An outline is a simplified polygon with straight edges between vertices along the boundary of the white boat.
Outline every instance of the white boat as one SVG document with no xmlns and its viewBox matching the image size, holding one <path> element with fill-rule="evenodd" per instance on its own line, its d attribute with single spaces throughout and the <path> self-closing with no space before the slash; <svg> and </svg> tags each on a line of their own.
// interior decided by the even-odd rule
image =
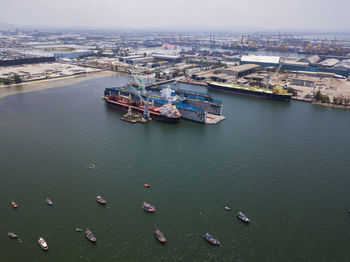
<svg viewBox="0 0 350 262">
<path fill-rule="evenodd" d="M 48 246 L 45 240 L 41 237 L 38 239 L 38 242 L 41 248 L 45 251 L 49 250 L 48 249 Z"/>
</svg>

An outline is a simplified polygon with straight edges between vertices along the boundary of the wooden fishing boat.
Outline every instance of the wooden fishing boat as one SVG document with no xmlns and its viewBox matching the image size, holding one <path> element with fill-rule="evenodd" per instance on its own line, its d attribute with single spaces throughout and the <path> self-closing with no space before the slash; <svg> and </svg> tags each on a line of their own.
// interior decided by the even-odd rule
<svg viewBox="0 0 350 262">
<path fill-rule="evenodd" d="M 49 205 L 53 205 L 53 202 L 48 198 L 46 198 L 46 203 Z"/>
<path fill-rule="evenodd" d="M 236 216 L 237 216 L 237 218 L 246 223 L 250 223 L 251 221 L 246 215 L 241 212 L 238 212 Z"/>
<path fill-rule="evenodd" d="M 210 243 L 217 246 L 220 245 L 220 241 L 218 240 L 214 237 L 208 233 L 207 233 L 202 237 Z"/>
<path fill-rule="evenodd" d="M 95 236 L 93 234 L 89 229 L 86 229 L 85 234 L 85 235 L 89 241 L 95 243 L 97 240 Z"/>
<path fill-rule="evenodd" d="M 49 250 L 48 249 L 48 246 L 45 240 L 41 237 L 38 239 L 38 242 L 41 248 L 45 251 Z"/>
<path fill-rule="evenodd" d="M 166 238 L 164 236 L 159 230 L 160 229 L 156 228 L 154 234 L 158 241 L 164 244 L 166 242 Z"/>
<path fill-rule="evenodd" d="M 144 184 L 144 187 L 148 188 L 152 187 L 148 184 Z"/>
<path fill-rule="evenodd" d="M 153 206 L 148 203 L 144 202 L 143 201 L 142 209 L 146 211 L 147 212 L 154 213 L 156 210 Z"/>
<path fill-rule="evenodd" d="M 18 208 L 17 202 L 16 204 L 14 201 L 11 201 L 11 206 L 14 208 Z"/>
<path fill-rule="evenodd" d="M 12 232 L 8 232 L 8 237 L 12 238 L 13 239 L 17 239 L 18 238 L 18 234 L 17 236 L 16 234 Z"/>
<path fill-rule="evenodd" d="M 99 194 L 96 198 L 96 201 L 102 205 L 105 205 L 106 204 L 106 200 L 101 196 Z"/>
</svg>

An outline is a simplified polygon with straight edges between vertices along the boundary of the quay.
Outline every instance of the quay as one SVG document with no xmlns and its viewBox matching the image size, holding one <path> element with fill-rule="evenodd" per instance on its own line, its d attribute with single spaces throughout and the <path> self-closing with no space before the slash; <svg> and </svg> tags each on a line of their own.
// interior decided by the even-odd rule
<svg viewBox="0 0 350 262">
<path fill-rule="evenodd" d="M 169 79 L 171 80 L 167 80 L 151 83 L 149 83 L 145 85 L 146 88 L 150 87 L 154 87 L 155 86 L 164 84 L 171 83 L 175 81 L 174 79 Z"/>
</svg>

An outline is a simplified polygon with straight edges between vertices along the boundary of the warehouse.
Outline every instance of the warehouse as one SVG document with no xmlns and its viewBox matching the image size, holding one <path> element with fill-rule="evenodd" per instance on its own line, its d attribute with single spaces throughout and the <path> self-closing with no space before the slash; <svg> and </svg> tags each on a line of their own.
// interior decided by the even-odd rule
<svg viewBox="0 0 350 262">
<path fill-rule="evenodd" d="M 280 57 L 276 56 L 263 56 L 253 55 L 250 55 L 246 56 L 242 56 L 241 60 L 240 65 L 247 64 L 254 64 L 259 65 L 263 67 L 273 66 L 275 67 L 279 65 L 280 61 Z"/>
<path fill-rule="evenodd" d="M 222 73 L 225 74 L 229 75 L 234 76 L 237 78 L 240 77 L 253 73 L 258 70 L 261 66 L 254 64 L 244 64 L 242 65 L 229 67 L 225 69 L 222 70 Z"/>
</svg>

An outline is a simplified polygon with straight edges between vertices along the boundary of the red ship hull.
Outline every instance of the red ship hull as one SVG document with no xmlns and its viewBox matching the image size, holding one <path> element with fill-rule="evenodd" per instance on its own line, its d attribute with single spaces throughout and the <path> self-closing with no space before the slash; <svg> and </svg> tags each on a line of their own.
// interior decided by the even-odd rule
<svg viewBox="0 0 350 262">
<path fill-rule="evenodd" d="M 143 105 L 131 104 L 127 101 L 119 100 L 114 100 L 109 97 L 105 97 L 106 102 L 109 107 L 117 109 L 123 112 L 127 112 L 129 108 L 140 113 L 144 113 L 144 107 Z M 168 117 L 164 115 L 162 115 L 157 111 L 153 110 L 150 106 L 148 112 L 150 113 L 150 117 L 154 120 L 170 123 L 178 123 L 181 121 L 181 117 Z"/>
</svg>

